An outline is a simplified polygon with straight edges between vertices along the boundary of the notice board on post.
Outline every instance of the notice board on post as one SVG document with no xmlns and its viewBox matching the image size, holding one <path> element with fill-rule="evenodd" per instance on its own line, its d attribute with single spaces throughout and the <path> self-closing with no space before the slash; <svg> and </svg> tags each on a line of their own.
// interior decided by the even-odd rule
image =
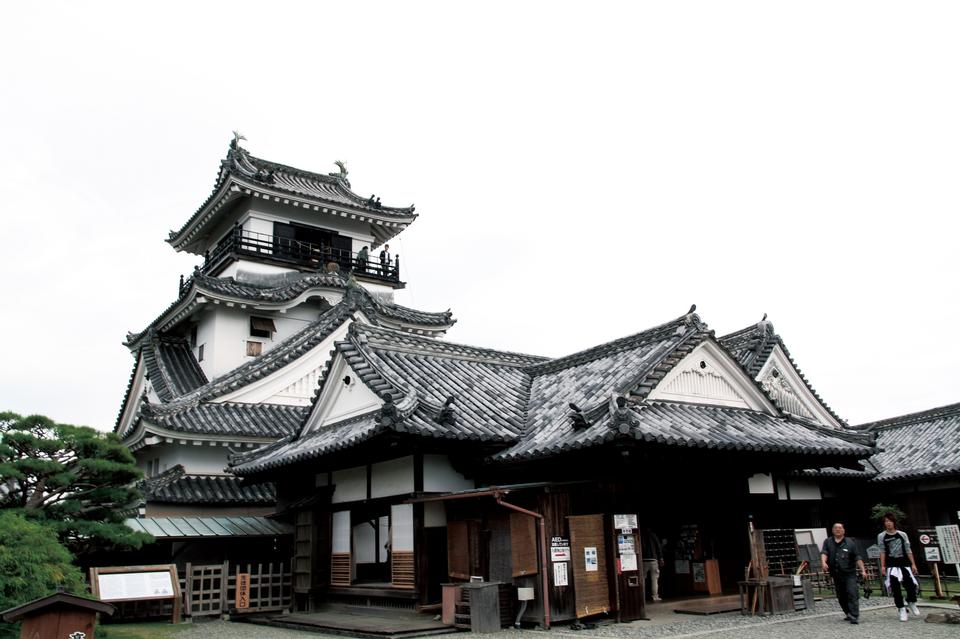
<svg viewBox="0 0 960 639">
<path fill-rule="evenodd" d="M 125 602 L 140 601 L 157 601 L 172 600 L 173 609 L 172 614 L 173 623 L 179 623 L 181 611 L 181 595 L 176 565 L 171 564 L 161 565 L 106 567 L 90 567 L 90 579 L 92 594 L 104 602 L 121 604 Z"/>
</svg>

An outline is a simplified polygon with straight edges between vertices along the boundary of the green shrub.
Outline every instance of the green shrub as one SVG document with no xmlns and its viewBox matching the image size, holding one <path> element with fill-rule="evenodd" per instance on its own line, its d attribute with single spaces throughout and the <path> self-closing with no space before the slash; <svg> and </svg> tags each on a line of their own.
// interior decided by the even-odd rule
<svg viewBox="0 0 960 639">
<path fill-rule="evenodd" d="M 12 511 L 0 511 L 0 611 L 8 609 L 55 592 L 61 587 L 71 593 L 83 595 L 86 589 L 81 572 L 72 562 L 72 556 L 60 543 L 54 530 L 26 519 L 23 515 Z M 13 639 L 19 635 L 19 624 L 0 623 L 0 639 Z"/>
</svg>

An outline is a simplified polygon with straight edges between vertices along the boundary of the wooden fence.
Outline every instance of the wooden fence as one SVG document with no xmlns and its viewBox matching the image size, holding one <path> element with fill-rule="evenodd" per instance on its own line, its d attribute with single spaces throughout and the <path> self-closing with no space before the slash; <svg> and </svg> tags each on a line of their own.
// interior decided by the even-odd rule
<svg viewBox="0 0 960 639">
<path fill-rule="evenodd" d="M 187 564 L 181 583 L 184 600 L 183 610 L 187 616 L 200 616 L 257 613 L 286 610 L 291 606 L 292 581 L 290 572 L 283 563 L 251 564 L 242 565 L 226 562 L 215 565 L 199 565 Z M 241 573 L 249 574 L 249 594 L 246 608 L 237 608 L 237 583 Z"/>
</svg>

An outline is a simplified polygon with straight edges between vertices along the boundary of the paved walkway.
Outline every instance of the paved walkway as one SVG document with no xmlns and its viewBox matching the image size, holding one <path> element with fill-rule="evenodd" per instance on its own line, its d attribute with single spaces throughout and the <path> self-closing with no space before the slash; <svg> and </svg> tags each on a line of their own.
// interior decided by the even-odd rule
<svg viewBox="0 0 960 639">
<path fill-rule="evenodd" d="M 804 612 L 760 618 L 742 616 L 738 612 L 701 617 L 688 617 L 681 620 L 653 623 L 640 621 L 626 624 L 602 623 L 588 629 L 577 631 L 561 625 L 548 632 L 529 630 L 507 630 L 490 635 L 462 634 L 441 636 L 468 639 L 648 639 L 660 637 L 679 639 L 707 637 L 717 639 L 768 639 L 810 637 L 818 639 L 886 639 L 903 636 L 918 636 L 927 639 L 958 639 L 960 635 L 957 625 L 929 624 L 913 616 L 906 624 L 899 621 L 890 600 L 882 598 L 863 603 L 860 625 L 852 626 L 844 621 L 834 600 L 818 601 L 816 612 Z M 176 639 L 341 639 L 331 635 L 239 623 L 218 621 L 198 623 L 176 635 Z M 943 610 L 921 605 L 922 615 Z"/>
</svg>

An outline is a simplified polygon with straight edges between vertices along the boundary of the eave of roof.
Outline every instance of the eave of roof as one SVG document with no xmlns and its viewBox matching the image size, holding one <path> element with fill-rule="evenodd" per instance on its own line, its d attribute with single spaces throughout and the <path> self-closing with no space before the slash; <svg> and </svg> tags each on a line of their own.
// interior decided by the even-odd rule
<svg viewBox="0 0 960 639">
<path fill-rule="evenodd" d="M 245 196 L 266 197 L 321 212 L 344 215 L 351 214 L 374 222 L 373 229 L 382 235 L 377 241 L 389 239 L 416 219 L 415 207 L 389 207 L 380 205 L 378 201 L 360 196 L 352 191 L 348 181 L 339 174 L 327 175 L 310 172 L 254 157 L 241 148 L 232 145 L 223 161 L 211 194 L 178 231 L 171 231 L 167 241 L 180 251 L 197 236 L 228 200 Z"/>
<path fill-rule="evenodd" d="M 177 503 L 231 505 L 235 504 L 264 505 L 273 505 L 277 499 L 273 484 L 265 483 L 244 485 L 237 477 L 220 475 L 188 474 L 182 465 L 176 465 L 159 475 L 144 481 L 142 490 L 146 501 L 152 503 Z"/>
<path fill-rule="evenodd" d="M 422 311 L 392 303 L 382 302 L 361 286 L 353 284 L 347 276 L 337 273 L 289 274 L 274 285 L 259 285 L 247 282 L 241 282 L 232 277 L 224 278 L 207 276 L 196 272 L 184 285 L 178 298 L 170 305 L 141 332 L 128 334 L 125 344 L 132 350 L 138 348 L 142 340 L 153 330 L 161 333 L 180 321 L 183 315 L 192 309 L 198 297 L 229 302 L 250 304 L 261 310 L 268 310 L 272 307 L 281 308 L 302 299 L 329 290 L 345 291 L 349 289 L 357 289 L 358 302 L 391 319 L 404 324 L 412 331 L 446 331 L 456 323 L 450 310 L 439 312 Z"/>
<path fill-rule="evenodd" d="M 132 519 L 124 520 L 127 527 L 135 531 L 150 534 L 157 540 L 195 538 L 256 537 L 287 535 L 292 534 L 293 526 L 264 517 L 234 516 L 232 517 L 163 517 Z"/>
</svg>

